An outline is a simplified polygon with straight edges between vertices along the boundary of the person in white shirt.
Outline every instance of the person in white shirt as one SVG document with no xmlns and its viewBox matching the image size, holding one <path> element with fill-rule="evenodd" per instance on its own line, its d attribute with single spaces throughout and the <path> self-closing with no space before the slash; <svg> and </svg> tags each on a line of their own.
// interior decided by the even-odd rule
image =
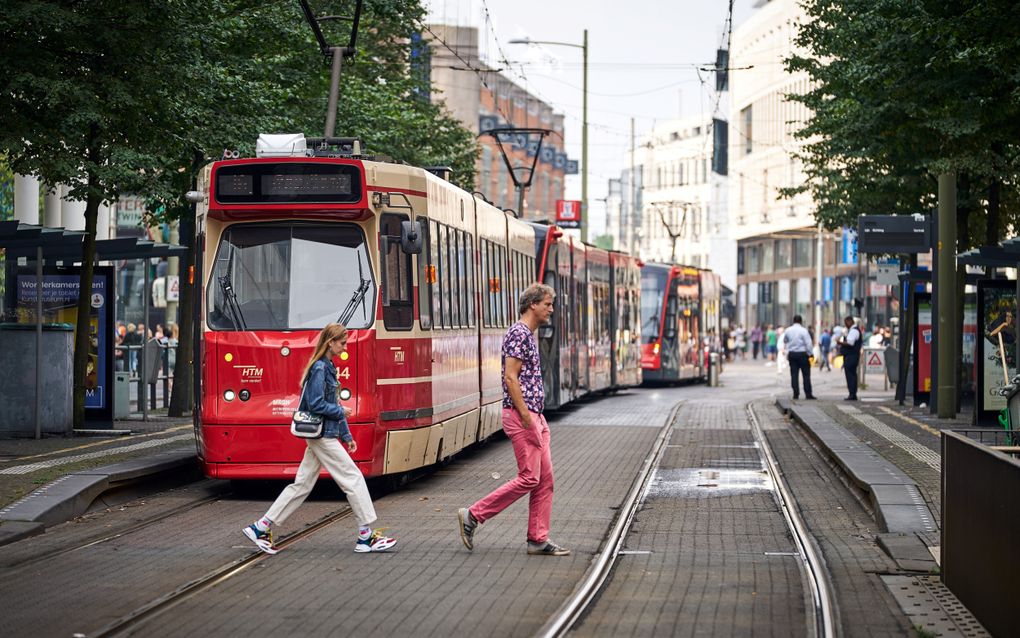
<svg viewBox="0 0 1020 638">
<path fill-rule="evenodd" d="M 839 339 L 840 353 L 843 357 L 843 368 L 849 393 L 845 400 L 852 401 L 858 401 L 857 393 L 858 385 L 857 374 L 863 337 L 852 316 L 847 316 L 844 321 L 846 328 L 845 334 Z"/>
<path fill-rule="evenodd" d="M 816 398 L 813 394 L 810 378 L 811 366 L 809 360 L 813 347 L 813 341 L 809 332 L 802 324 L 802 319 L 801 315 L 794 315 L 793 324 L 784 331 L 782 340 L 790 368 L 792 390 L 794 400 L 799 399 L 800 393 L 798 371 L 803 377 L 803 382 L 806 399 L 812 400 Z"/>
<path fill-rule="evenodd" d="M 878 348 L 883 347 L 884 337 L 881 326 L 877 325 L 874 327 L 873 334 L 869 338 L 868 343 L 868 347 L 873 348 Z"/>
</svg>

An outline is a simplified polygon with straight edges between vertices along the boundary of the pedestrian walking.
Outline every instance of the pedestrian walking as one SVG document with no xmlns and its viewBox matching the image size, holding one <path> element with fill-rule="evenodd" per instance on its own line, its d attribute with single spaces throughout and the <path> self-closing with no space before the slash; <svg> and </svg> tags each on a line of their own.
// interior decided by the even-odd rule
<svg viewBox="0 0 1020 638">
<path fill-rule="evenodd" d="M 803 377 L 803 382 L 806 399 L 814 400 L 810 378 L 811 366 L 809 360 L 813 347 L 813 343 L 810 333 L 802 324 L 802 319 L 801 315 L 795 315 L 792 324 L 783 332 L 783 341 L 790 369 L 792 390 L 794 399 L 800 399 L 799 375 Z"/>
<path fill-rule="evenodd" d="M 857 374 L 863 338 L 860 329 L 856 326 L 852 316 L 847 316 L 844 321 L 846 329 L 840 339 L 840 353 L 843 357 L 843 369 L 845 376 L 849 395 L 844 400 L 853 401 L 858 400 L 857 394 L 858 384 Z"/>
<path fill-rule="evenodd" d="M 344 325 L 330 322 L 320 333 L 315 349 L 302 374 L 302 396 L 297 409 L 323 416 L 323 437 L 316 439 L 305 439 L 307 447 L 292 484 L 285 488 L 263 517 L 243 529 L 244 535 L 269 555 L 277 552 L 272 535 L 272 526 L 283 523 L 304 501 L 313 489 L 322 467 L 326 468 L 330 475 L 345 493 L 359 527 L 354 551 L 359 553 L 384 551 L 394 547 L 397 541 L 382 534 L 383 529 L 372 529 L 371 525 L 376 519 L 376 513 L 363 475 L 350 456 L 357 451 L 357 444 L 351 434 L 346 418 L 349 410 L 339 404 L 339 380 L 332 359 L 346 352 L 348 334 Z"/>
<path fill-rule="evenodd" d="M 778 353 L 777 342 L 777 334 L 772 325 L 766 325 L 765 341 L 767 352 L 767 357 L 768 361 L 775 361 Z"/>
<path fill-rule="evenodd" d="M 832 337 L 829 330 L 825 329 L 819 339 L 819 370 L 826 370 L 831 371 L 830 354 L 832 343 Z"/>
<path fill-rule="evenodd" d="M 750 337 L 752 348 L 753 359 L 757 360 L 760 350 L 761 350 L 764 334 L 760 324 L 756 324 L 750 332 Z"/>
<path fill-rule="evenodd" d="M 555 293 L 551 287 L 538 283 L 528 286 L 519 299 L 519 320 L 509 328 L 502 343 L 503 392 L 502 427 L 511 441 L 518 465 L 518 475 L 469 507 L 458 509 L 458 527 L 462 542 L 469 550 L 473 550 L 473 539 L 477 526 L 486 522 L 523 496 L 529 494 L 529 518 L 527 536 L 527 554 L 554 556 L 568 556 L 571 552 L 548 539 L 552 505 L 554 477 L 550 451 L 550 431 L 544 415 L 544 393 L 538 345 L 534 332 L 552 316 Z"/>
</svg>

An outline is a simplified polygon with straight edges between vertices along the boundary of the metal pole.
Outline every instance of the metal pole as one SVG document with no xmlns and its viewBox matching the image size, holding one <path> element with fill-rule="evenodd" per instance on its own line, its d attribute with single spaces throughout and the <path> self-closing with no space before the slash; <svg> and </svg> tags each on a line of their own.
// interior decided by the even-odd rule
<svg viewBox="0 0 1020 638">
<path fill-rule="evenodd" d="M 43 383 L 42 378 L 42 317 L 43 269 L 43 251 L 41 246 L 37 246 L 36 255 L 36 357 L 35 384 L 35 439 L 41 439 L 41 420 L 42 398 L 41 388 Z"/>
<path fill-rule="evenodd" d="M 630 138 L 631 142 L 630 149 L 630 213 L 628 221 L 630 227 L 628 235 L 628 252 L 632 255 L 636 255 L 634 249 L 634 233 L 636 232 L 635 223 L 637 218 L 636 207 L 636 184 L 635 161 L 635 121 L 632 116 L 630 124 Z"/>
<path fill-rule="evenodd" d="M 824 304 L 823 297 L 823 231 L 822 224 L 818 223 L 818 228 L 816 252 L 816 263 L 815 310 L 815 339 L 817 344 L 819 342 L 821 335 L 822 317 Z"/>
<path fill-rule="evenodd" d="M 524 219 L 524 209 L 525 189 L 523 184 L 518 184 L 517 191 L 518 189 L 518 197 L 517 214 L 519 219 Z"/>
<path fill-rule="evenodd" d="M 140 376 L 138 399 L 142 407 L 143 421 L 148 421 L 148 395 L 147 387 L 148 379 L 146 378 L 147 364 L 146 350 L 147 340 L 147 331 L 149 330 L 150 288 L 151 285 L 149 267 L 150 267 L 149 258 L 143 259 L 144 282 L 143 293 L 143 313 L 145 328 L 141 336 L 142 347 L 139 358 L 140 364 L 139 376 Z"/>
<path fill-rule="evenodd" d="M 339 93 L 339 81 L 341 73 L 344 51 L 344 47 L 331 47 L 332 61 L 331 82 L 327 110 L 327 117 L 325 127 L 324 137 L 329 138 L 334 136 Z"/>
<path fill-rule="evenodd" d="M 588 197 L 587 192 L 589 167 L 588 162 L 588 32 L 586 28 L 583 33 L 583 94 L 582 117 L 582 164 L 581 223 L 580 234 L 582 243 L 588 241 L 588 226 L 589 222 Z"/>
<path fill-rule="evenodd" d="M 953 418 L 956 414 L 956 338 L 948 338 L 954 334 L 956 311 L 956 218 L 957 198 L 955 173 L 943 173 L 938 177 L 938 239 L 936 255 L 938 269 L 935 293 L 939 301 L 937 318 L 940 338 L 938 346 L 937 414 L 939 418 Z"/>
</svg>

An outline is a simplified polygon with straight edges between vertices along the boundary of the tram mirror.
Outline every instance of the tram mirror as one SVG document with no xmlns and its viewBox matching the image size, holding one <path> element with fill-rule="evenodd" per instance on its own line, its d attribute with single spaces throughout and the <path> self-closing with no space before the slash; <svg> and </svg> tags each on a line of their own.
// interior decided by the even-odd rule
<svg viewBox="0 0 1020 638">
<path fill-rule="evenodd" d="M 420 254 L 422 247 L 422 230 L 420 221 L 408 221 L 406 220 L 401 222 L 401 235 L 400 240 L 401 250 L 407 254 Z"/>
</svg>

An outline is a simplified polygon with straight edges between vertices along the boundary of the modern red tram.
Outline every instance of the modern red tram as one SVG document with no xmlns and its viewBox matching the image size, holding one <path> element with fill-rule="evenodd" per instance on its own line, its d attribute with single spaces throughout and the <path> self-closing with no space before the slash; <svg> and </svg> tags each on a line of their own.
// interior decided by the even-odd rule
<svg viewBox="0 0 1020 638">
<path fill-rule="evenodd" d="M 718 334 L 721 289 L 719 276 L 710 271 L 684 266 L 656 263 L 645 263 L 641 272 L 641 358 L 644 382 L 671 382 L 705 378 L 707 374 L 707 348 L 711 337 Z"/>
</svg>

